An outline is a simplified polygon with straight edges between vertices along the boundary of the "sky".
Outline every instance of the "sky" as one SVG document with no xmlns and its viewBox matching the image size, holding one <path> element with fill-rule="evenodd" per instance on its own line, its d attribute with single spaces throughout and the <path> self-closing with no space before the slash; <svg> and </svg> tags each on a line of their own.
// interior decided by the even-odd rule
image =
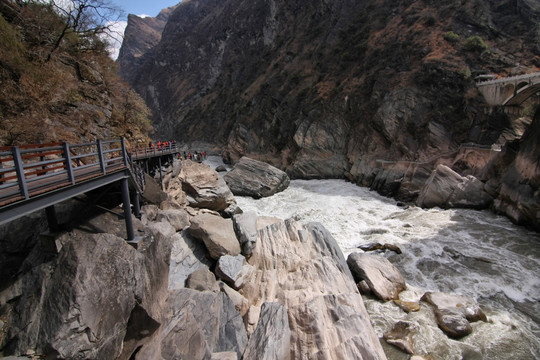
<svg viewBox="0 0 540 360">
<path fill-rule="evenodd" d="M 112 58 L 116 60 L 120 48 L 124 30 L 127 24 L 127 15 L 132 14 L 137 15 L 142 17 L 149 16 L 153 17 L 157 16 L 162 9 L 178 4 L 182 0 L 110 0 L 111 4 L 115 5 L 124 12 L 124 16 L 121 21 L 111 24 L 111 32 L 109 40 L 110 45 L 109 50 Z"/>
</svg>

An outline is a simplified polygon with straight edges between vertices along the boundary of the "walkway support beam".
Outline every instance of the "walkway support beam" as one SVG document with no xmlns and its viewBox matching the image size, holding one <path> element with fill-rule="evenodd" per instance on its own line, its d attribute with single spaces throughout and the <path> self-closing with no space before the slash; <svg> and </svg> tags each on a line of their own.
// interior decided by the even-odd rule
<svg viewBox="0 0 540 360">
<path fill-rule="evenodd" d="M 130 241 L 134 240 L 135 236 L 134 235 L 133 222 L 131 212 L 131 207 L 129 191 L 128 178 L 121 179 L 121 188 L 123 205 L 127 236 L 127 240 Z"/>
</svg>

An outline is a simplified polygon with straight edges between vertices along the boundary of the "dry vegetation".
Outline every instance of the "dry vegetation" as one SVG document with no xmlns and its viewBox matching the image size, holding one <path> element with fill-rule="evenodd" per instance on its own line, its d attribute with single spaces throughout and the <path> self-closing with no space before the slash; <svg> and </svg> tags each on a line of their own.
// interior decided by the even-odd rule
<svg viewBox="0 0 540 360">
<path fill-rule="evenodd" d="M 144 102 L 131 88 L 118 77 L 115 63 L 110 59 L 106 50 L 106 43 L 99 38 L 99 31 L 87 31 L 90 25 L 68 26 L 69 18 L 61 14 L 50 4 L 44 4 L 32 1 L 20 1 L 0 0 L 0 84 L 0 145 L 11 145 L 62 140 L 77 142 L 93 141 L 98 138 L 117 138 L 123 136 L 132 144 L 139 142 L 146 143 L 152 127 L 149 118 L 149 111 Z M 90 4 L 94 1 L 84 1 Z"/>
</svg>

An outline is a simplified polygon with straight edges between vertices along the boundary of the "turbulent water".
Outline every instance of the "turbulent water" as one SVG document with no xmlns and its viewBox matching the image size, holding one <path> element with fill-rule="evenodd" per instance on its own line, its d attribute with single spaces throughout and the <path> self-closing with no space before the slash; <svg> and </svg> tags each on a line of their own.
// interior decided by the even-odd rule
<svg viewBox="0 0 540 360">
<path fill-rule="evenodd" d="M 391 302 L 385 303 L 369 298 L 363 298 L 379 337 L 398 320 L 407 320 L 417 325 L 418 331 L 413 337 L 416 353 L 438 359 L 540 359 L 540 235 L 514 225 L 507 219 L 487 211 L 424 209 L 413 207 L 398 207 L 394 201 L 369 190 L 341 180 L 294 180 L 288 189 L 271 197 L 257 200 L 237 196 L 238 205 L 245 211 L 255 211 L 260 215 L 293 218 L 302 223 L 315 221 L 323 224 L 334 236 L 346 257 L 352 252 L 361 252 L 357 246 L 374 242 L 395 244 L 402 250 L 402 254 L 388 252 L 384 254 L 402 273 L 407 282 L 409 289 L 401 294 L 403 300 L 419 300 L 425 291 L 439 291 L 456 293 L 469 296 L 477 301 L 488 317 L 488 322 L 474 322 L 472 334 L 459 340 L 451 340 L 439 330 L 429 305 L 423 303 L 420 312 L 406 314 Z M 409 357 L 390 346 L 384 346 L 389 359 L 406 359 Z"/>
</svg>

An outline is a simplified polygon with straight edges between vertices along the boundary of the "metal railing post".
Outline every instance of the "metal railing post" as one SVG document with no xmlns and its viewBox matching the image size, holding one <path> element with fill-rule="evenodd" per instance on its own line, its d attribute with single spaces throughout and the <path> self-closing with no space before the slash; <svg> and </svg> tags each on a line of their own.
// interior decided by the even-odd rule
<svg viewBox="0 0 540 360">
<path fill-rule="evenodd" d="M 27 185 L 24 173 L 24 168 L 21 155 L 20 150 L 17 146 L 13 146 L 15 147 L 12 147 L 13 158 L 15 166 L 20 190 L 21 190 L 21 194 L 27 199 L 29 198 L 29 194 Z"/>
<path fill-rule="evenodd" d="M 68 178 L 72 185 L 76 184 L 75 183 L 75 180 L 73 170 L 71 163 L 71 157 L 69 148 L 69 144 L 66 142 L 64 142 L 63 145 L 65 159 L 67 167 L 68 174 Z"/>
<path fill-rule="evenodd" d="M 126 149 L 124 137 L 121 137 L 121 145 L 122 153 L 124 164 L 127 168 L 128 166 L 127 151 Z"/>
<path fill-rule="evenodd" d="M 96 143 L 97 145 L 97 149 L 99 160 L 101 170 L 104 175 L 106 174 L 106 167 L 104 159 L 102 144 L 102 141 L 99 139 L 98 138 Z"/>
</svg>

